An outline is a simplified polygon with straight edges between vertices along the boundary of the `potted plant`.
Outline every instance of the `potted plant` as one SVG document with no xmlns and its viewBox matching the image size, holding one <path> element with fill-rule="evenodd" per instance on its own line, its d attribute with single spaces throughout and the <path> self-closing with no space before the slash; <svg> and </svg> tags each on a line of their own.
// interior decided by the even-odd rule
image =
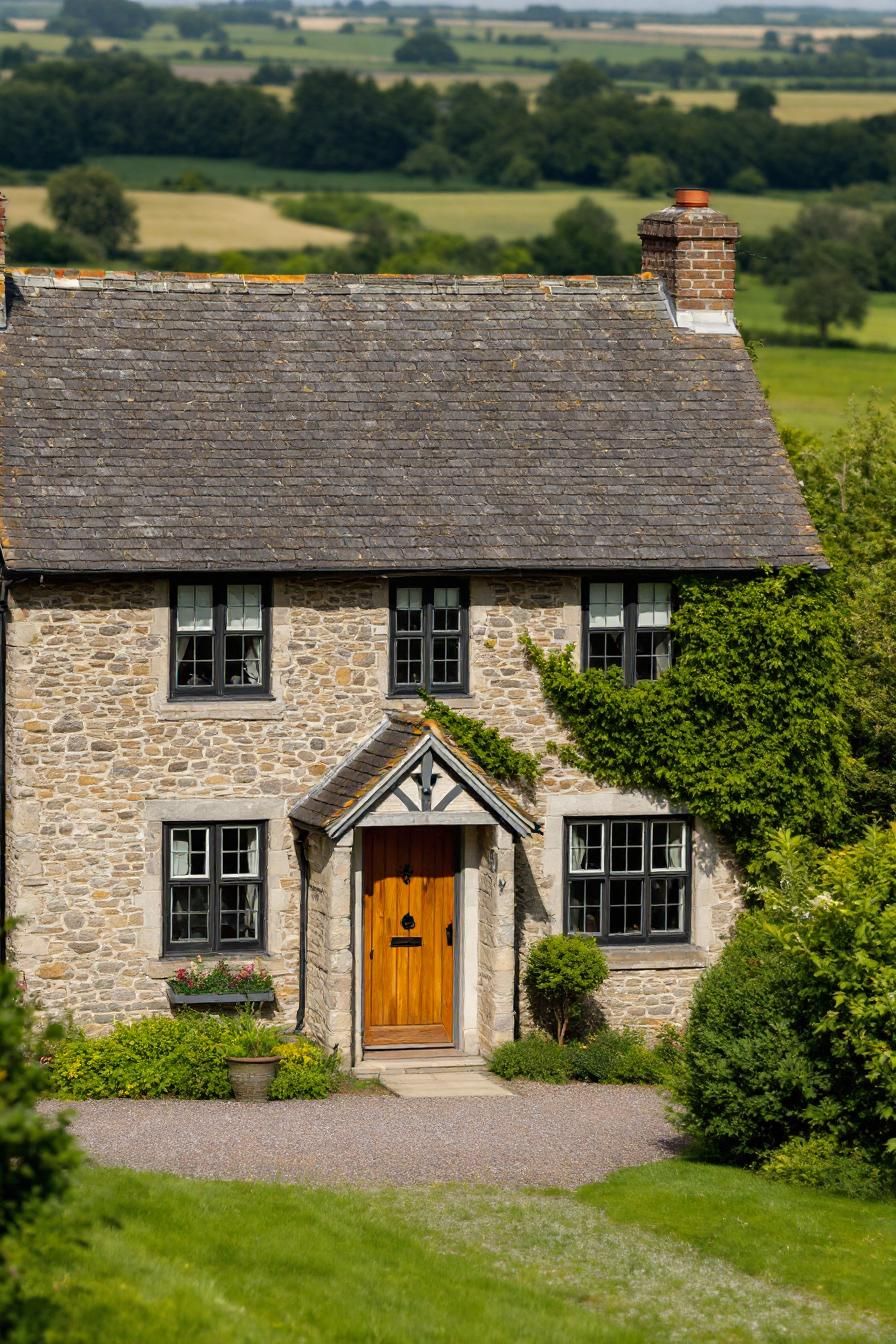
<svg viewBox="0 0 896 1344">
<path fill-rule="evenodd" d="M 226 1059 L 235 1098 L 241 1101 L 264 1101 L 268 1099 L 268 1091 L 279 1066 L 281 1058 L 273 1052 L 281 1042 L 280 1030 L 274 1026 L 260 1022 L 247 1006 L 236 1019 L 230 1045 L 232 1052 Z"/>
</svg>

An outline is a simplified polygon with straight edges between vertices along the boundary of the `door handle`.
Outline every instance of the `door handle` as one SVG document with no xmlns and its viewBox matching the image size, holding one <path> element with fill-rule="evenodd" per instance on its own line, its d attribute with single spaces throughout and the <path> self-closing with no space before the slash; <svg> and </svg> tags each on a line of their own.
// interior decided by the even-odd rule
<svg viewBox="0 0 896 1344">
<path fill-rule="evenodd" d="M 446 942 L 449 947 L 453 946 L 453 921 L 446 926 Z"/>
</svg>

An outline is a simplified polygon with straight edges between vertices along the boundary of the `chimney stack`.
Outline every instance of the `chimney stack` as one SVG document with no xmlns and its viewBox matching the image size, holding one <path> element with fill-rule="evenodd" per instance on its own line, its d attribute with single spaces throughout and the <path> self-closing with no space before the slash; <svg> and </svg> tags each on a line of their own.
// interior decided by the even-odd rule
<svg viewBox="0 0 896 1344">
<path fill-rule="evenodd" d="M 642 218 L 638 231 L 642 242 L 642 270 L 663 279 L 678 327 L 709 333 L 734 332 L 734 299 L 735 245 L 740 233 L 738 225 L 725 215 L 709 207 L 709 191 L 696 188 L 680 188 L 675 191 L 674 204 Z"/>
</svg>

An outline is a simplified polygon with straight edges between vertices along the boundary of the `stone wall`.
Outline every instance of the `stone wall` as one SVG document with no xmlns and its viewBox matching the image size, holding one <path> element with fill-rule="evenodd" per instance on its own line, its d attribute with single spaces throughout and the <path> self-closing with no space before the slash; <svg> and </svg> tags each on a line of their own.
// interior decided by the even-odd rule
<svg viewBox="0 0 896 1344">
<path fill-rule="evenodd" d="M 480 1050 L 489 1055 L 501 1042 L 514 1039 L 514 1015 L 515 939 L 514 930 L 514 846 L 510 836 L 498 826 L 480 828 L 479 905 L 479 974 L 478 997 Z"/>
<path fill-rule="evenodd" d="M 169 615 L 167 582 L 147 578 L 16 583 L 9 637 L 8 747 L 9 751 L 8 861 L 11 911 L 23 920 L 14 937 L 14 956 L 49 1012 L 72 1011 L 88 1028 L 164 1007 L 162 982 L 179 964 L 160 956 L 162 819 L 264 817 L 267 821 L 270 910 L 268 958 L 285 1019 L 294 1014 L 298 993 L 301 873 L 287 814 L 291 805 L 375 728 L 387 704 L 419 710 L 419 700 L 388 699 L 388 585 L 383 577 L 280 578 L 273 583 L 272 700 L 246 703 L 168 701 Z M 524 628 L 546 647 L 580 640 L 580 581 L 573 575 L 477 577 L 471 581 L 470 694 L 452 702 L 510 734 L 519 746 L 545 756 L 547 740 L 561 736 L 517 641 Z M 323 1040 L 341 1037 L 350 1003 L 329 999 L 325 983 L 351 954 L 348 885 L 343 912 L 333 915 L 336 893 L 321 864 L 319 892 L 309 909 L 308 1017 Z M 562 903 L 543 835 L 516 846 L 517 940 L 524 948 L 533 936 L 561 925 Z M 552 801 L 562 809 L 596 786 L 547 755 L 544 782 L 530 808 L 543 817 Z M 729 882 L 726 898 L 710 901 L 708 945 L 717 946 L 730 924 L 737 898 Z"/>
</svg>

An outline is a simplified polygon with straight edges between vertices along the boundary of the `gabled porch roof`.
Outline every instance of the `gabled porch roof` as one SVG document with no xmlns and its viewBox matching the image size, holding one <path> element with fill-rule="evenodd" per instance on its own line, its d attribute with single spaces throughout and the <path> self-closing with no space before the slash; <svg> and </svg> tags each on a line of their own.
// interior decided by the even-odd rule
<svg viewBox="0 0 896 1344">
<path fill-rule="evenodd" d="M 389 711 L 376 730 L 317 785 L 303 796 L 289 814 L 299 829 L 322 830 L 335 841 L 392 798 L 397 806 L 388 816 L 393 823 L 417 824 L 428 821 L 444 823 L 463 820 L 466 814 L 449 809 L 464 798 L 519 838 L 537 830 L 537 823 L 509 793 L 441 732 L 437 724 L 421 716 Z M 434 783 L 442 777 L 433 770 L 437 763 L 452 784 L 446 793 L 443 780 L 441 800 L 434 801 Z M 407 788 L 409 778 L 416 788 Z"/>
</svg>

